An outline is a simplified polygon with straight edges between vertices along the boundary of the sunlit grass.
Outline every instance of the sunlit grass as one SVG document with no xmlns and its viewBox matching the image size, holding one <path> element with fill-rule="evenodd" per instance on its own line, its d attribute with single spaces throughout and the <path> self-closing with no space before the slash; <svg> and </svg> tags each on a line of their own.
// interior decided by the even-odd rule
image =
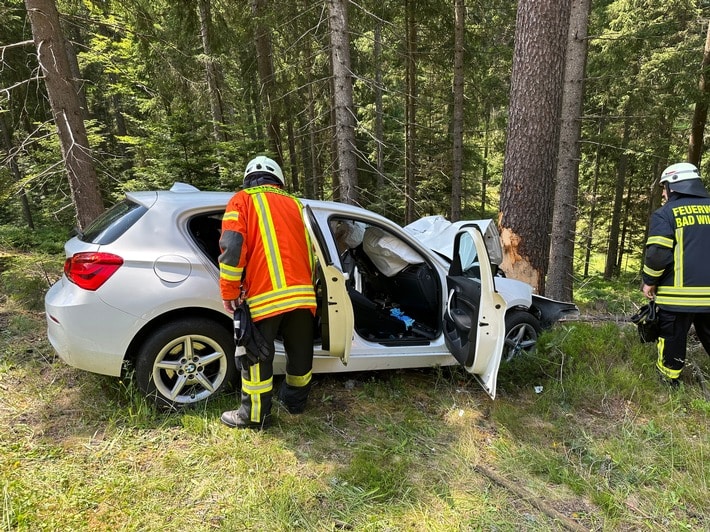
<svg viewBox="0 0 710 532">
<path fill-rule="evenodd" d="M 2 494 L 0 529 L 10 531 L 59 530 L 315 530 L 512 530 L 543 531 L 570 528 L 544 507 L 554 509 L 570 521 L 591 530 L 707 530 L 710 486 L 710 403 L 703 384 L 710 376 L 710 360 L 693 337 L 681 389 L 673 392 L 656 380 L 654 346 L 639 344 L 634 328 L 625 321 L 569 322 L 542 335 L 536 353 L 500 368 L 497 399 L 492 402 L 464 370 L 448 368 L 315 377 L 309 410 L 295 417 L 276 406 L 274 426 L 267 432 L 235 431 L 219 423 L 221 411 L 235 407 L 237 396 L 228 395 L 201 406 L 174 413 L 156 412 L 141 396 L 130 377 L 122 380 L 79 372 L 58 361 L 46 339 L 43 315 L 17 297 L 0 296 L 0 462 Z M 597 278 L 576 290 L 587 312 L 606 302 L 599 315 L 624 311 L 637 297 L 632 277 L 608 284 Z"/>
</svg>

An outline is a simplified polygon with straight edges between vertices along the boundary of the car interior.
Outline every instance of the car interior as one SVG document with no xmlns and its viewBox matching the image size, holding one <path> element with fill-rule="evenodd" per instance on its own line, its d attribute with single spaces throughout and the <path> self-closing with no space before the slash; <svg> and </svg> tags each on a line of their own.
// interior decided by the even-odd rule
<svg viewBox="0 0 710 532">
<path fill-rule="evenodd" d="M 396 236 L 382 228 L 361 221 L 334 217 L 328 222 L 339 252 L 342 270 L 347 276 L 348 291 L 353 306 L 356 332 L 364 339 L 386 345 L 424 345 L 440 333 L 440 284 L 435 271 L 425 258 Z"/>
<path fill-rule="evenodd" d="M 438 275 L 425 258 L 396 236 L 383 228 L 358 220 L 333 217 L 329 222 L 329 227 L 338 248 L 341 269 L 346 276 L 348 292 L 353 306 L 356 333 L 363 339 L 385 345 L 425 345 L 441 333 L 441 290 Z M 188 223 L 188 230 L 195 243 L 214 264 L 218 265 L 222 212 L 202 214 L 192 217 Z M 319 308 L 316 315 L 321 316 L 322 285 L 317 281 Z"/>
</svg>

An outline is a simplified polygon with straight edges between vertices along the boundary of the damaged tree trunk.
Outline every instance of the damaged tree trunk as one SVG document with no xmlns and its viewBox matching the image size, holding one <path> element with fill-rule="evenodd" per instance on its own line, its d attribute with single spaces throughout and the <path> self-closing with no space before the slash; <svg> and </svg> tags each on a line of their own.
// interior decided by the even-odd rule
<svg viewBox="0 0 710 532">
<path fill-rule="evenodd" d="M 499 217 L 500 231 L 505 253 L 502 268 L 508 276 L 530 283 L 538 293 L 544 293 L 546 273 L 549 255 L 556 161 L 558 152 L 561 101 L 564 82 L 565 51 L 569 21 L 570 0 L 520 0 L 517 13 L 509 114 Z"/>
</svg>

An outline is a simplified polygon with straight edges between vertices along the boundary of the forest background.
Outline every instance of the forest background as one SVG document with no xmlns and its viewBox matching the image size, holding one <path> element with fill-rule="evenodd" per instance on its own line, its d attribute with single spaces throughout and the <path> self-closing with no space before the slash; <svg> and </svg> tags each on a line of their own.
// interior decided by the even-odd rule
<svg viewBox="0 0 710 532">
<path fill-rule="evenodd" d="M 137 0 L 106 1 L 0 0 L 0 397 L 0 468 L 3 472 L 0 529 L 5 530 L 541 530 L 708 530 L 708 356 L 693 337 L 680 391 L 670 391 L 654 379 L 655 347 L 640 343 L 632 325 L 608 317 L 632 314 L 648 215 L 660 200 L 656 181 L 665 164 L 690 159 L 708 172 L 702 140 L 707 108 L 704 80 L 710 3 L 699 0 L 533 0 L 439 1 L 254 0 L 250 2 Z M 501 369 L 497 401 L 490 401 L 463 371 L 422 370 L 318 376 L 313 408 L 297 420 L 282 412 L 273 432 L 248 434 L 221 426 L 218 416 L 235 401 L 230 395 L 200 409 L 164 415 L 149 409 L 131 382 L 80 372 L 60 362 L 46 338 L 42 308 L 46 286 L 61 274 L 62 244 L 70 229 L 121 198 L 125 190 L 164 188 L 179 180 L 206 189 L 236 190 L 248 158 L 263 151 L 283 162 L 289 189 L 303 196 L 357 203 L 404 223 L 424 214 L 443 214 L 453 219 L 492 217 L 544 257 L 573 266 L 572 274 L 543 286 L 546 293 L 575 284 L 575 303 L 610 318 L 603 323 L 569 322 L 540 337 L 536 355 Z M 77 99 L 76 116 L 64 111 L 50 92 L 63 86 L 58 95 Z M 552 259 L 563 247 L 552 237 L 558 228 L 573 253 Z M 57 23 L 40 24 L 54 11 Z M 75 130 L 62 123 L 79 117 Z"/>
<path fill-rule="evenodd" d="M 599 272 L 609 279 L 624 271 L 638 271 L 649 213 L 660 204 L 660 190 L 654 185 L 664 165 L 690 159 L 706 172 L 702 143 L 708 98 L 705 88 L 709 3 L 704 0 L 567 0 L 407 1 L 400 3 L 337 0 L 149 1 L 3 0 L 0 10 L 0 123 L 3 155 L 0 171 L 0 224 L 67 228 L 85 223 L 128 190 L 166 188 L 178 180 L 205 189 L 236 190 L 246 162 L 256 153 L 266 153 L 283 164 L 290 190 L 302 196 L 356 203 L 405 224 L 423 215 L 442 214 L 452 219 L 496 217 L 509 252 L 531 266 L 533 275 L 520 268 L 516 273 L 550 296 L 571 299 L 573 282 Z M 63 96 L 78 97 L 79 126 L 62 132 L 61 118 L 75 120 L 52 93 L 51 82 L 57 75 L 65 80 Z M 41 36 L 37 12 L 45 22 L 56 7 L 59 22 Z M 561 263 L 569 267 L 545 286 L 545 274 Z M 67 60 L 64 73 L 54 47 L 59 40 Z M 573 148 L 566 155 L 559 153 L 571 131 Z M 565 105 L 567 95 L 576 89 L 580 104 Z M 83 158 L 86 165 L 77 171 L 70 162 Z M 570 251 L 554 256 L 568 243 Z"/>
</svg>

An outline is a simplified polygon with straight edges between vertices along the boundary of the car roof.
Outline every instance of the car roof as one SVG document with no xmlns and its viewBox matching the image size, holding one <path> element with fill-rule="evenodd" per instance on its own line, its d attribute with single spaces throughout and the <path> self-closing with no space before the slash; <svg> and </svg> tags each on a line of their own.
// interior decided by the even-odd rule
<svg viewBox="0 0 710 532">
<path fill-rule="evenodd" d="M 191 185 L 180 183 L 175 183 L 170 190 L 136 191 L 127 192 L 125 197 L 148 208 L 158 203 L 164 208 L 168 207 L 176 211 L 213 208 L 218 209 L 224 209 L 228 202 L 235 192 L 215 191 L 202 191 Z M 334 214 L 353 215 L 371 219 L 376 218 L 391 221 L 373 212 L 357 206 L 331 201 L 298 198 L 303 204 L 317 210 L 325 210 Z"/>
</svg>

